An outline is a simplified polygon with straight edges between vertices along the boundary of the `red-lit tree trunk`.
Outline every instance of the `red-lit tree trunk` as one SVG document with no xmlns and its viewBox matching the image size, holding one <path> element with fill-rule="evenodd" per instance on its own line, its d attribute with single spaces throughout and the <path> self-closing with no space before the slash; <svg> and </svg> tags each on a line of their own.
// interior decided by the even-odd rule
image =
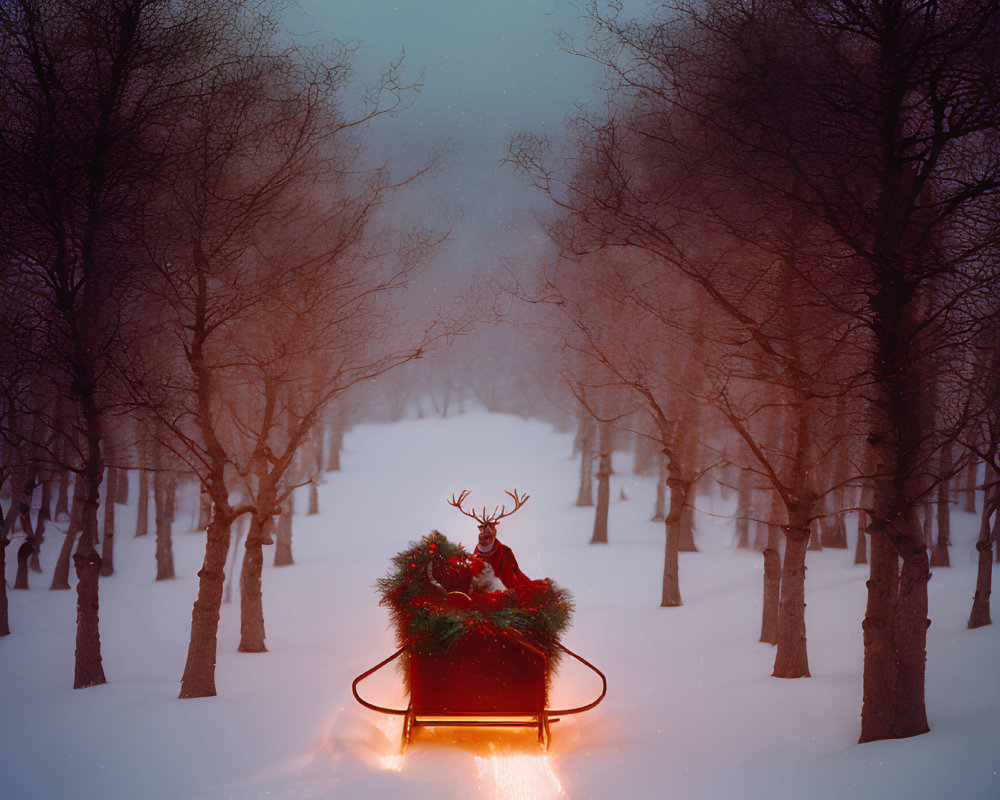
<svg viewBox="0 0 1000 800">
<path fill-rule="evenodd" d="M 326 471 L 340 471 L 340 456 L 343 444 L 344 433 L 342 423 L 338 422 L 328 425 L 328 446 L 326 467 Z"/>
<path fill-rule="evenodd" d="M 208 527 L 205 554 L 199 576 L 199 588 L 192 614 L 192 625 L 187 657 L 181 683 L 180 698 L 216 696 L 215 671 L 218 627 L 225 577 L 225 567 L 230 537 L 231 517 L 227 497 L 219 496 L 213 505 L 213 517 Z"/>
<path fill-rule="evenodd" d="M 29 575 L 29 560 L 34 548 L 30 540 L 25 542 L 18 548 L 17 555 L 17 567 L 13 589 L 29 590 L 28 573 Z"/>
<path fill-rule="evenodd" d="M 10 634 L 9 619 L 9 604 L 6 580 L 0 581 L 0 638 Z M 2 509 L 0 507 L 0 575 L 6 575 L 6 549 L 10 541 L 5 530 L 5 521 Z"/>
<path fill-rule="evenodd" d="M 780 547 L 782 526 L 778 522 L 785 514 L 785 508 L 776 494 L 771 504 L 771 518 L 768 525 L 767 542 L 762 554 L 764 564 L 761 632 L 759 642 L 775 645 L 778 643 L 780 590 L 781 584 L 781 560 Z"/>
<path fill-rule="evenodd" d="M 292 549 L 292 539 L 294 508 L 294 493 L 290 492 L 281 504 L 281 509 L 276 528 L 274 566 L 285 566 L 294 564 Z"/>
<path fill-rule="evenodd" d="M 977 557 L 977 577 L 975 593 L 968 623 L 968 628 L 976 628 L 991 624 L 990 600 L 992 587 L 993 555 L 992 550 L 997 537 L 997 532 L 1000 527 L 1000 515 L 997 511 L 1000 498 L 1000 484 L 994 481 L 988 484 L 984 492 L 984 496 L 979 537 L 976 544 Z M 987 468 L 988 476 L 991 470 Z"/>
<path fill-rule="evenodd" d="M 665 542 L 663 576 L 662 582 L 661 607 L 674 607 L 683 605 L 679 582 L 679 561 L 678 554 L 680 550 L 682 521 L 692 483 L 684 479 L 682 469 L 673 459 L 669 459 L 667 485 L 669 500 L 669 505 L 665 521 Z"/>
<path fill-rule="evenodd" d="M 212 502 L 209 494 L 202 485 L 199 490 L 198 530 L 206 530 L 211 520 L 212 508 Z"/>
<path fill-rule="evenodd" d="M 114 499 L 115 503 L 119 505 L 127 506 L 129 502 L 130 488 L 130 483 L 129 470 L 125 468 L 119 468 L 117 471 L 117 487 Z"/>
<path fill-rule="evenodd" d="M 58 520 L 62 517 L 68 517 L 69 511 L 69 486 L 71 482 L 71 474 L 69 470 L 61 468 L 58 472 L 58 483 L 54 519 Z"/>
<path fill-rule="evenodd" d="M 940 477 L 937 489 L 936 516 L 937 522 L 937 537 L 932 551 L 930 563 L 932 567 L 945 567 L 950 566 L 950 518 L 951 496 L 948 477 L 952 470 L 951 444 L 947 443 L 941 450 L 939 462 L 939 473 Z"/>
<path fill-rule="evenodd" d="M 102 561 L 100 572 L 101 576 L 111 576 L 114 572 L 115 509 L 117 503 L 119 470 L 114 467 L 108 467 L 106 471 L 107 478 L 106 485 L 106 499 L 104 505 L 104 517 L 102 551 L 101 557 Z"/>
<path fill-rule="evenodd" d="M 196 418 L 209 464 L 203 483 L 212 500 L 212 518 L 208 526 L 205 551 L 199 577 L 198 595 L 193 607 L 191 630 L 186 662 L 181 680 L 180 698 L 216 696 L 215 672 L 218 626 L 225 582 L 226 559 L 230 542 L 230 530 L 236 514 L 230 503 L 225 474 L 229 458 L 214 428 L 216 401 L 213 370 L 206 358 L 205 350 L 210 331 L 208 320 L 208 267 L 199 243 L 195 242 L 193 248 L 195 275 L 194 312 L 189 341 L 185 345 L 187 359 L 194 379 Z"/>
<path fill-rule="evenodd" d="M 867 480 L 860 491 L 859 508 L 857 515 L 857 536 L 855 550 L 854 565 L 868 564 L 868 532 L 869 516 L 866 510 L 872 507 L 871 491 Z"/>
<path fill-rule="evenodd" d="M 38 574 L 43 572 L 40 562 L 40 554 L 43 542 L 45 538 L 46 523 L 52 520 L 51 514 L 52 476 L 47 476 L 42 485 L 41 506 L 36 520 L 34 534 L 35 545 L 30 560 L 30 569 Z"/>
<path fill-rule="evenodd" d="M 323 479 L 323 456 L 324 430 L 323 426 L 317 426 L 308 440 L 304 449 L 303 458 L 309 465 L 308 474 L 310 478 L 308 486 L 309 495 L 307 513 L 308 517 L 320 514 L 318 486 Z"/>
<path fill-rule="evenodd" d="M 590 507 L 594 506 L 593 491 L 593 469 L 595 446 L 595 424 L 593 419 L 586 410 L 581 409 L 578 413 L 578 423 L 577 444 L 579 448 L 580 460 L 579 485 L 576 503 L 577 507 Z"/>
<path fill-rule="evenodd" d="M 149 473 L 144 464 L 139 470 L 137 508 L 137 517 L 135 533 L 135 537 L 139 537 L 148 535 L 149 516 L 149 497 L 150 493 L 149 478 Z M 146 448 L 141 451 L 145 454 Z"/>
<path fill-rule="evenodd" d="M 661 452 L 657 460 L 657 467 L 658 477 L 652 521 L 665 521 L 666 515 L 667 482 L 668 476 L 667 462 L 665 454 Z"/>
<path fill-rule="evenodd" d="M 266 652 L 262 592 L 263 545 L 265 541 L 263 526 L 256 514 L 251 517 L 249 532 L 246 539 L 240 579 L 241 635 L 238 651 L 251 653 Z"/>
<path fill-rule="evenodd" d="M 154 475 L 155 521 L 155 543 L 156 581 L 176 578 L 172 545 L 172 530 L 175 514 L 176 477 L 173 472 L 162 465 L 162 459 L 158 459 L 158 466 Z"/>
<path fill-rule="evenodd" d="M 590 544 L 606 544 L 608 540 L 608 528 L 610 505 L 610 480 L 612 473 L 612 442 L 611 427 L 609 423 L 602 422 L 599 427 L 599 449 L 597 479 L 597 502 L 595 508 L 594 525 Z"/>
<path fill-rule="evenodd" d="M 869 438 L 875 452 L 873 461 L 877 474 L 871 518 L 871 576 L 868 584 L 869 596 L 863 626 L 865 657 L 863 675 L 863 693 L 861 742 L 914 736 L 928 731 L 924 691 L 925 687 L 927 611 L 927 584 L 931 576 L 929 560 L 923 534 L 911 498 L 919 494 L 914 482 L 917 470 L 913 462 L 922 429 L 918 422 L 909 373 L 900 360 L 899 317 L 891 314 L 892 305 L 877 329 L 881 346 L 876 370 L 883 392 L 877 406 L 883 415 L 883 426 Z"/>
<path fill-rule="evenodd" d="M 737 547 L 741 549 L 749 548 L 750 544 L 749 536 L 751 499 L 750 472 L 742 468 L 739 473 L 738 488 L 737 486 L 738 497 L 735 521 L 735 534 Z"/>
<path fill-rule="evenodd" d="M 805 616 L 805 562 L 810 536 L 807 509 L 800 509 L 792 513 L 785 537 L 785 550 L 781 576 L 778 624 L 777 649 L 772 676 L 782 678 L 792 678 L 809 677 Z"/>
<path fill-rule="evenodd" d="M 308 507 L 306 513 L 307 516 L 314 516 L 319 514 L 319 505 L 318 482 L 319 476 L 317 475 L 308 483 Z"/>
<path fill-rule="evenodd" d="M 101 446 L 102 432 L 100 415 L 88 377 L 78 373 L 77 380 L 82 386 L 80 403 L 84 424 L 86 442 L 85 459 L 81 474 L 84 494 L 81 511 L 81 533 L 73 559 L 77 580 L 77 619 L 74 688 L 79 689 L 103 684 L 107 682 L 103 668 L 99 628 L 99 579 L 102 560 L 96 549 L 100 492 L 104 469 Z M 87 359 L 81 355 L 78 363 L 87 363 Z"/>
<path fill-rule="evenodd" d="M 976 485 L 978 469 L 978 459 L 974 455 L 970 455 L 966 468 L 961 471 L 960 476 L 962 485 L 960 491 L 963 498 L 963 502 L 962 509 L 968 513 L 976 513 Z"/>
</svg>

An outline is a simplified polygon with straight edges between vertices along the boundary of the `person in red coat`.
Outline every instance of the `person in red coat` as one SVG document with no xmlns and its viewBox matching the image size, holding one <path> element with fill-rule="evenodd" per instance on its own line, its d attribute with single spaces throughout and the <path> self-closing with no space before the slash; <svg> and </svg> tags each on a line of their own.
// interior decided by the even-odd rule
<svg viewBox="0 0 1000 800">
<path fill-rule="evenodd" d="M 490 564 L 496 577 L 508 588 L 512 588 L 532 581 L 519 568 L 515 557 L 511 549 L 497 540 L 495 524 L 488 522 L 480 524 L 478 542 L 474 555 Z"/>
</svg>

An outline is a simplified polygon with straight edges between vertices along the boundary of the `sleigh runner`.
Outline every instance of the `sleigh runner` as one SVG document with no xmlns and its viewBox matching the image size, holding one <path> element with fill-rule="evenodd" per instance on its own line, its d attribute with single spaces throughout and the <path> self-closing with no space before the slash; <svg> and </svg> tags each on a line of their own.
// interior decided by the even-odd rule
<svg viewBox="0 0 1000 800">
<path fill-rule="evenodd" d="M 537 730 L 539 745 L 548 748 L 551 724 L 563 716 L 585 712 L 603 701 L 608 684 L 601 671 L 558 641 L 568 625 L 573 606 L 569 593 L 550 580 L 530 581 L 502 591 L 475 591 L 481 565 L 463 549 L 435 531 L 396 556 L 389 575 L 377 582 L 382 604 L 388 607 L 400 649 L 355 679 L 351 689 L 359 704 L 378 712 L 403 716 L 402 747 L 408 746 L 416 729 L 423 726 L 529 727 Z M 576 708 L 548 709 L 548 692 L 555 668 L 564 654 L 574 658 L 594 672 L 601 680 L 602 690 L 596 700 Z M 359 695 L 358 684 L 394 661 L 399 667 L 410 699 L 407 708 L 392 708 L 374 704 Z M 484 508 L 480 524 L 494 524 L 503 514 L 502 510 L 487 518 Z M 525 501 L 514 493 L 515 510 Z M 464 495 L 452 504 L 460 509 Z"/>
<path fill-rule="evenodd" d="M 582 657 L 559 644 L 560 650 L 581 662 L 600 678 L 602 686 L 599 696 L 590 703 L 573 708 L 551 709 L 547 707 L 547 676 L 549 668 L 542 653 L 536 651 L 534 660 L 518 650 L 517 645 L 476 642 L 470 637 L 446 657 L 411 657 L 409 667 L 410 700 L 406 709 L 381 706 L 364 699 L 358 691 L 359 684 L 374 673 L 405 655 L 407 648 L 403 647 L 375 666 L 356 677 L 351 687 L 355 698 L 363 706 L 377 712 L 403 716 L 402 750 L 410 743 L 416 728 L 438 726 L 524 727 L 537 729 L 538 745 L 547 750 L 550 740 L 550 725 L 569 715 L 582 713 L 595 707 L 603 700 L 607 689 L 606 678 L 600 670 Z M 486 678 L 486 686 L 473 686 L 460 676 L 467 676 L 469 667 L 482 669 L 478 676 Z"/>
</svg>

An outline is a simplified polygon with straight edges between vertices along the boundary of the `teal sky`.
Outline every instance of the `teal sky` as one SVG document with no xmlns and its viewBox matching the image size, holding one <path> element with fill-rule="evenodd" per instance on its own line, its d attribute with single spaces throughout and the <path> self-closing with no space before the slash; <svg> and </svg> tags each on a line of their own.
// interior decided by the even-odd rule
<svg viewBox="0 0 1000 800">
<path fill-rule="evenodd" d="M 511 135 L 521 130 L 547 132 L 556 139 L 562 122 L 579 104 L 602 102 L 592 87 L 599 70 L 589 61 L 562 51 L 554 40 L 561 29 L 582 36 L 586 31 L 576 4 L 567 0 L 300 0 L 287 14 L 291 28 L 318 40 L 333 39 L 361 42 L 355 64 L 357 81 L 370 82 L 381 67 L 404 51 L 408 77 L 423 75 L 424 86 L 414 106 L 394 120 L 380 123 L 369 142 L 372 149 L 402 163 L 416 163 L 426 153 L 447 145 L 449 152 L 432 180 L 421 185 L 420 194 L 449 219 L 454 229 L 448 259 L 490 261 L 489 251 L 515 254 L 539 238 L 532 212 L 547 206 L 544 200 L 509 169 L 499 167 Z"/>
</svg>

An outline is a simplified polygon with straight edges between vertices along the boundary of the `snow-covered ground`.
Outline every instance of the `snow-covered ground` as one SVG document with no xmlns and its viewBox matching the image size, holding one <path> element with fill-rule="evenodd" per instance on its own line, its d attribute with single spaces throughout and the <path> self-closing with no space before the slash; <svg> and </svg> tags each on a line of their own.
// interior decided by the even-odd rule
<svg viewBox="0 0 1000 800">
<path fill-rule="evenodd" d="M 858 745 L 866 568 L 853 565 L 853 550 L 810 553 L 807 586 L 810 680 L 771 679 L 773 648 L 758 643 L 762 567 L 759 553 L 733 550 L 731 522 L 705 513 L 697 517 L 698 554 L 681 554 L 683 608 L 659 609 L 663 525 L 649 521 L 655 486 L 619 460 L 609 546 L 589 546 L 593 510 L 574 507 L 577 467 L 570 457 L 572 438 L 542 423 L 480 413 L 458 417 L 359 427 L 346 438 L 342 472 L 327 475 L 319 515 L 296 517 L 293 566 L 264 570 L 268 654 L 238 654 L 239 614 L 236 601 L 222 609 L 215 699 L 177 700 L 203 543 L 184 514 L 175 527 L 176 581 L 155 583 L 153 538 L 129 539 L 130 509 L 120 509 L 117 574 L 101 583 L 101 622 L 107 686 L 72 690 L 76 593 L 47 590 L 58 544 L 54 534 L 42 555 L 47 575 L 32 574 L 30 591 L 9 591 L 12 635 L 0 640 L 0 793 L 5 800 L 118 798 L 186 800 L 228 798 L 692 798 L 1000 798 L 1000 628 L 965 629 L 975 578 L 974 515 L 953 512 L 952 568 L 936 570 L 931 582 L 927 701 L 932 732 L 914 739 Z M 574 593 L 577 609 L 564 643 L 605 670 L 609 695 L 596 709 L 554 723 L 549 753 L 540 754 L 529 731 L 422 729 L 404 755 L 399 752 L 400 718 L 373 713 L 353 701 L 351 680 L 395 650 L 385 610 L 379 607 L 372 587 L 395 553 L 433 528 L 472 549 L 475 525 L 444 502 L 454 492 L 470 488 L 472 503 L 493 507 L 512 487 L 532 494 L 528 504 L 500 526 L 500 538 L 513 547 L 526 574 L 551 577 Z M 595 677 L 576 662 L 564 661 L 550 698 L 552 708 L 586 702 L 600 690 Z M 387 706 L 404 703 L 397 673 L 387 668 L 362 685 L 366 696 Z M 13 585 L 15 546 L 8 549 L 8 586 Z"/>
</svg>

